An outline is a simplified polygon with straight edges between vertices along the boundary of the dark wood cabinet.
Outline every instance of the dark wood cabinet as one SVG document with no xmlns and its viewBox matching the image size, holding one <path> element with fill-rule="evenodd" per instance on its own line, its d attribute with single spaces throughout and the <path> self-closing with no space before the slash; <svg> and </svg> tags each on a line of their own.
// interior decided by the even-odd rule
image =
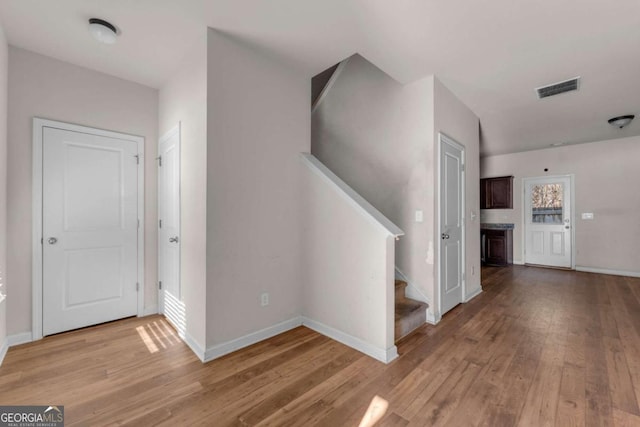
<svg viewBox="0 0 640 427">
<path fill-rule="evenodd" d="M 504 176 L 506 177 L 485 178 L 481 179 L 480 194 L 480 209 L 513 209 L 513 176 Z"/>
<path fill-rule="evenodd" d="M 481 259 L 483 264 L 489 265 L 504 266 L 513 263 L 513 243 L 512 230 L 485 229 L 481 229 Z"/>
</svg>

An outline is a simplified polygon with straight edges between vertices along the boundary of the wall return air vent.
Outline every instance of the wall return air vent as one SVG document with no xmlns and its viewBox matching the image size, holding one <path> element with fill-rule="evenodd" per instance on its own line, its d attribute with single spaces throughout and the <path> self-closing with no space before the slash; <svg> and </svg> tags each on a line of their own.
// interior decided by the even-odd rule
<svg viewBox="0 0 640 427">
<path fill-rule="evenodd" d="M 579 83 L 580 77 L 576 77 L 571 79 L 555 83 L 542 87 L 536 88 L 536 92 L 539 99 L 545 98 L 567 92 L 579 90 Z"/>
</svg>

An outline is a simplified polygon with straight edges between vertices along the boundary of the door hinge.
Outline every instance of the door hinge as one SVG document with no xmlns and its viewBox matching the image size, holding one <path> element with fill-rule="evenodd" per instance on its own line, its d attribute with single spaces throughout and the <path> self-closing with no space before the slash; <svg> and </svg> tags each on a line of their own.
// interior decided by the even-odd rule
<svg viewBox="0 0 640 427">
<path fill-rule="evenodd" d="M 138 293 L 139 289 L 139 284 L 137 281 L 136 286 L 136 290 Z"/>
<path fill-rule="evenodd" d="M 141 155 L 137 154 L 133 156 L 136 158 L 136 163 L 139 164 L 140 162 L 140 156 Z"/>
<path fill-rule="evenodd" d="M 162 228 L 162 221 L 160 218 L 159 223 L 159 228 Z"/>
<path fill-rule="evenodd" d="M 466 278 L 466 274 L 464 271 L 462 274 L 462 279 L 464 282 Z"/>
<path fill-rule="evenodd" d="M 156 159 L 158 160 L 158 166 L 161 167 L 162 167 L 162 156 L 158 156 Z"/>
<path fill-rule="evenodd" d="M 466 167 L 465 168 L 465 164 L 462 164 L 461 167 L 461 171 L 464 172 Z"/>
<path fill-rule="evenodd" d="M 162 281 L 157 282 L 159 283 L 159 288 L 161 291 L 162 287 Z"/>
<path fill-rule="evenodd" d="M 43 238 L 41 238 L 41 246 L 43 243 Z"/>
<path fill-rule="evenodd" d="M 137 227 L 139 230 L 140 226 L 140 219 L 138 219 L 137 222 Z"/>
</svg>

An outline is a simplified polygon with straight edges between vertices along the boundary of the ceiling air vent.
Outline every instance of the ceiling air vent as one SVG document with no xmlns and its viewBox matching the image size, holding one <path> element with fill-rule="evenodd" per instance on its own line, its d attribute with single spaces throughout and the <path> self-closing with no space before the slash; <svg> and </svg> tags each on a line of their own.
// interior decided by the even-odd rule
<svg viewBox="0 0 640 427">
<path fill-rule="evenodd" d="M 576 77 L 574 78 L 556 83 L 542 87 L 537 88 L 536 91 L 539 99 L 545 98 L 567 92 L 579 90 L 579 81 L 580 77 Z"/>
</svg>

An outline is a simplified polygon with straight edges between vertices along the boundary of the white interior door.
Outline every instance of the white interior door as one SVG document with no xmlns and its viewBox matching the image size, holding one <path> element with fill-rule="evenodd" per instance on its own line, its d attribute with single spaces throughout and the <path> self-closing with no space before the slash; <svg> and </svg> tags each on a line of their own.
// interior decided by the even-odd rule
<svg viewBox="0 0 640 427">
<path fill-rule="evenodd" d="M 463 147 L 440 134 L 440 264 L 440 315 L 444 314 L 463 301 L 463 246 L 464 237 L 463 233 L 464 173 L 464 151 Z"/>
<path fill-rule="evenodd" d="M 571 176 L 560 176 L 525 179 L 525 263 L 568 268 L 572 267 L 571 180 Z"/>
<path fill-rule="evenodd" d="M 159 272 L 161 312 L 180 329 L 184 321 L 180 302 L 181 298 L 180 285 L 180 136 L 180 129 L 179 125 L 160 139 L 158 153 L 158 192 L 159 214 L 158 232 L 159 252 Z"/>
<path fill-rule="evenodd" d="M 42 226 L 43 245 L 42 258 L 43 334 L 47 335 L 130 316 L 137 314 L 138 238 L 138 225 L 137 144 L 131 141 L 74 131 L 43 127 Z"/>
</svg>

